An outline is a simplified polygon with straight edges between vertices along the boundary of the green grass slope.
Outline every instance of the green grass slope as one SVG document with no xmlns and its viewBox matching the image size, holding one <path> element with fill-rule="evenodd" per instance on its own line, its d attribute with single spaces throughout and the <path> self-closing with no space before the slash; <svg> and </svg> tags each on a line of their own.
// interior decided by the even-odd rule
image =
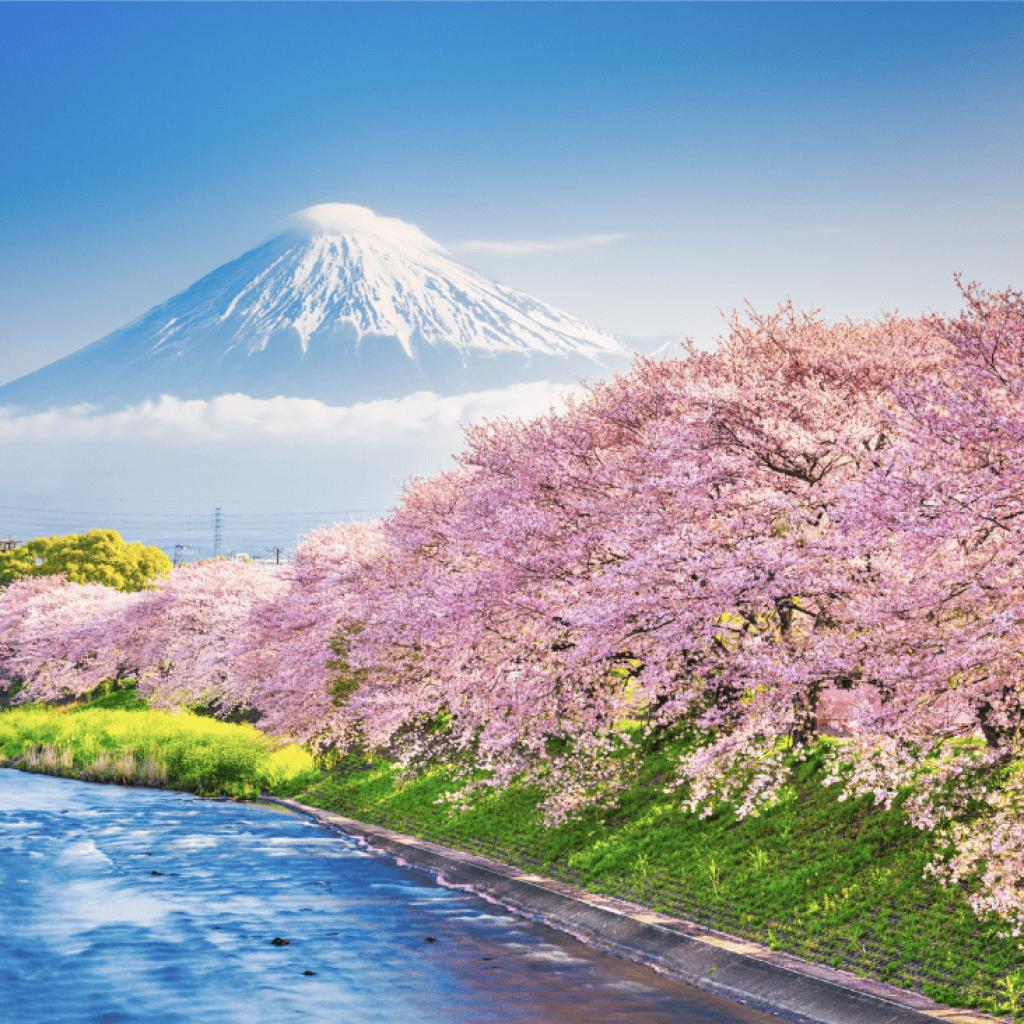
<svg viewBox="0 0 1024 1024">
<path fill-rule="evenodd" d="M 725 811 L 703 820 L 679 810 L 677 797 L 663 791 L 668 765 L 664 758 L 650 757 L 633 786 L 607 811 L 590 810 L 579 820 L 545 829 L 537 809 L 541 793 L 527 788 L 477 796 L 466 810 L 450 812 L 442 794 L 457 787 L 441 769 L 408 785 L 398 785 L 396 767 L 380 763 L 367 769 L 354 760 L 299 797 L 305 802 L 362 820 L 544 873 L 600 893 L 613 895 L 822 963 L 921 992 L 943 1003 L 999 1013 L 1014 1011 L 1024 985 L 1024 955 L 1017 939 L 1000 936 L 1000 922 L 978 920 L 963 888 L 945 889 L 923 871 L 933 854 L 932 838 L 907 824 L 898 810 L 876 809 L 869 798 L 843 802 L 820 784 L 821 763 L 813 759 L 801 765 L 798 780 L 785 801 L 756 818 L 739 819 Z"/>
</svg>

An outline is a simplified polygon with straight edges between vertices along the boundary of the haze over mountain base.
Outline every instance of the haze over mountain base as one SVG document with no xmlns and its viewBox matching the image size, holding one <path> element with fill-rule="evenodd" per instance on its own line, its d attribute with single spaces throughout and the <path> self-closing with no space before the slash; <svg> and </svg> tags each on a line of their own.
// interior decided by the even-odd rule
<svg viewBox="0 0 1024 1024">
<path fill-rule="evenodd" d="M 185 401 L 167 396 L 113 413 L 77 408 L 24 415 L 0 408 L 0 446 L 5 452 L 4 508 L 0 508 L 0 535 L 22 540 L 41 534 L 57 535 L 104 527 L 118 529 L 127 539 L 144 541 L 172 552 L 175 545 L 188 544 L 187 558 L 213 554 L 213 509 L 223 509 L 223 554 L 241 550 L 254 555 L 272 548 L 295 549 L 296 535 L 334 521 L 377 517 L 392 507 L 405 480 L 414 475 L 430 475 L 453 467 L 453 455 L 463 449 L 462 424 L 503 416 L 535 416 L 562 405 L 562 396 L 574 390 L 564 385 L 534 383 L 446 398 L 423 392 L 404 398 L 339 407 L 308 399 L 257 399 L 237 393 L 206 401 Z"/>
</svg>

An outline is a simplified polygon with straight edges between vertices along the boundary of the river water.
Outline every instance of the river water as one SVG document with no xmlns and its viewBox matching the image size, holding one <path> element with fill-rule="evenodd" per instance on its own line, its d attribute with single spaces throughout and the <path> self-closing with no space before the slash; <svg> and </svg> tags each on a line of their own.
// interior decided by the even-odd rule
<svg viewBox="0 0 1024 1024">
<path fill-rule="evenodd" d="M 301 816 L 265 806 L 197 800 L 187 794 L 97 785 L 0 769 L 0 1020 L 6 1024 L 194 1024 L 202 1022 L 337 1024 L 564 1024 L 679 1024 L 765 1024 L 778 1018 L 714 997 L 494 907 L 475 896 L 442 888 L 430 876 L 373 853 Z"/>
</svg>

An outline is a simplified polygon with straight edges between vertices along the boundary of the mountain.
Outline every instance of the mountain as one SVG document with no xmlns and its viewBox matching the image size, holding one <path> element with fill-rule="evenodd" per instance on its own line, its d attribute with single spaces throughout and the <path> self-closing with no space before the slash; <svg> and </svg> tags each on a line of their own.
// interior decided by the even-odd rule
<svg viewBox="0 0 1024 1024">
<path fill-rule="evenodd" d="M 324 204 L 295 214 L 276 237 L 202 278 L 191 287 L 99 341 L 0 388 L 0 404 L 28 410 L 88 403 L 111 410 L 165 394 L 200 400 L 238 391 L 260 399 L 283 396 L 318 399 L 332 405 L 403 396 L 423 389 L 450 395 L 537 379 L 569 383 L 581 376 L 599 377 L 628 365 L 632 349 L 617 338 L 457 263 L 415 226 L 354 205 Z"/>
</svg>

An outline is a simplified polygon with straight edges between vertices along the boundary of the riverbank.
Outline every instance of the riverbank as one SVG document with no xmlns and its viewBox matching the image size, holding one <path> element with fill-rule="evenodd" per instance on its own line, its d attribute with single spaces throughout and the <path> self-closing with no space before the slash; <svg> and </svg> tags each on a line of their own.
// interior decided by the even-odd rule
<svg viewBox="0 0 1024 1024">
<path fill-rule="evenodd" d="M 953 1010 L 923 996 L 796 958 L 626 901 L 605 897 L 501 863 L 378 827 L 291 800 L 270 798 L 273 803 L 311 816 L 403 864 L 433 873 L 444 886 L 473 892 L 533 920 L 539 920 L 599 948 L 684 980 L 698 988 L 774 1013 L 801 1024 L 926 1024 L 939 1020 L 960 1024 L 983 1024 L 996 1018 L 968 1010 Z"/>
<path fill-rule="evenodd" d="M 1000 935 L 1001 922 L 979 920 L 970 907 L 966 888 L 944 889 L 923 870 L 935 854 L 932 837 L 908 826 L 899 811 L 875 808 L 869 799 L 840 803 L 820 781 L 820 764 L 813 758 L 800 767 L 796 784 L 781 804 L 743 822 L 724 811 L 705 819 L 680 811 L 678 794 L 665 791 L 666 753 L 649 755 L 634 782 L 609 809 L 593 809 L 556 828 L 545 827 L 538 809 L 541 793 L 521 786 L 499 793 L 483 789 L 454 808 L 445 795 L 460 786 L 442 769 L 404 784 L 395 765 L 349 757 L 323 775 L 299 748 L 277 748 L 248 727 L 124 706 L 131 696 L 119 693 L 78 710 L 21 709 L 0 714 L 0 761 L 24 769 L 96 780 L 174 787 L 208 795 L 250 796 L 261 791 L 298 798 L 304 805 L 500 864 L 624 904 L 764 950 L 764 955 L 790 956 L 845 977 L 860 977 L 944 1004 L 1011 1016 L 1023 1010 L 1024 956 L 1017 939 Z M 161 776 L 145 775 L 140 765 L 163 765 Z M 291 771 L 270 771 L 274 757 Z"/>
<path fill-rule="evenodd" d="M 923 870 L 935 854 L 932 837 L 908 825 L 898 809 L 875 808 L 869 798 L 841 803 L 820 781 L 820 764 L 813 758 L 800 768 L 796 785 L 782 804 L 743 821 L 724 811 L 704 820 L 680 810 L 678 797 L 657 784 L 666 767 L 655 756 L 648 759 L 634 785 L 607 811 L 589 809 L 579 820 L 545 829 L 538 810 L 539 792 L 524 789 L 478 793 L 464 809 L 452 809 L 443 796 L 456 786 L 444 771 L 400 785 L 398 768 L 387 764 L 363 765 L 353 760 L 297 798 L 307 805 L 493 861 L 601 896 L 616 899 L 811 963 L 920 995 L 945 1005 L 1010 1016 L 1024 1010 L 1018 989 L 1024 970 L 1020 940 L 999 934 L 1006 927 L 996 920 L 978 920 L 963 887 L 945 889 Z"/>
</svg>

